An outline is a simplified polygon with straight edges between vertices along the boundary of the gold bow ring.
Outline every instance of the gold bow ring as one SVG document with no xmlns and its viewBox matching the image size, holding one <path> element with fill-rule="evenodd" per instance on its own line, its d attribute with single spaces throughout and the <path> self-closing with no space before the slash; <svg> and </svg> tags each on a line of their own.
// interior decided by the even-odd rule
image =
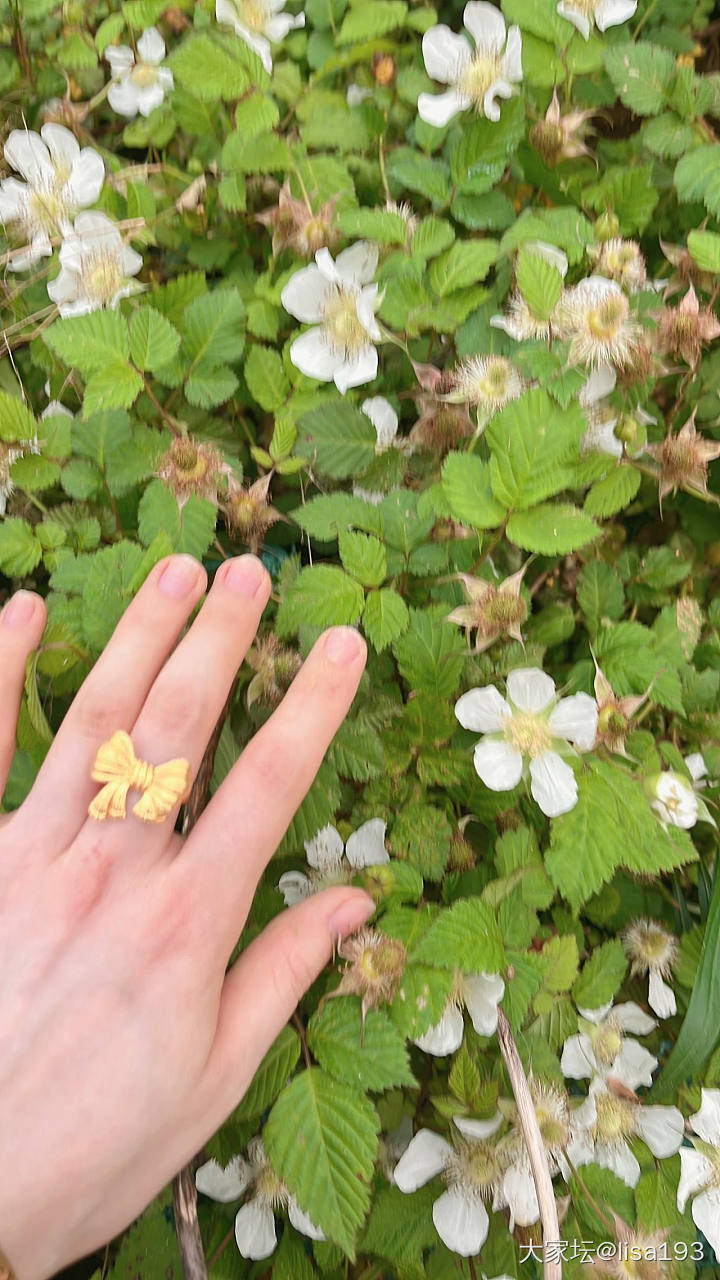
<svg viewBox="0 0 720 1280">
<path fill-rule="evenodd" d="M 162 822 L 174 807 L 188 798 L 191 788 L 191 773 L 189 761 L 179 758 L 154 766 L 137 758 L 129 734 L 119 729 L 97 751 L 91 773 L 92 780 L 105 784 L 89 805 L 88 815 L 99 821 L 125 818 L 128 791 L 135 789 L 142 792 L 140 799 L 133 805 L 132 812 L 143 820 L 156 823 Z"/>
</svg>

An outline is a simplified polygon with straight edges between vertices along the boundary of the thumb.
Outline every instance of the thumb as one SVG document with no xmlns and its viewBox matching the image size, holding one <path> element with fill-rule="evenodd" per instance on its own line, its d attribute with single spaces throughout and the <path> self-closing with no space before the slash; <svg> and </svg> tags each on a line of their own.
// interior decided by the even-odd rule
<svg viewBox="0 0 720 1280">
<path fill-rule="evenodd" d="M 202 1088 L 208 1087 L 209 1106 L 214 1114 L 206 1118 L 217 1127 L 237 1104 L 246 1091 L 260 1062 L 291 1016 L 298 1002 L 330 959 L 334 945 L 367 921 L 375 909 L 374 901 L 364 891 L 337 887 L 313 895 L 279 914 L 240 956 L 226 977 L 222 992 L 215 1039 L 206 1065 Z"/>
<path fill-rule="evenodd" d="M 45 624 L 46 612 L 44 603 L 40 597 L 30 591 L 18 591 L 7 603 L 0 614 L 0 801 L 3 794 L 13 757 L 18 714 L 25 679 L 27 658 L 33 649 L 39 644 Z"/>
</svg>

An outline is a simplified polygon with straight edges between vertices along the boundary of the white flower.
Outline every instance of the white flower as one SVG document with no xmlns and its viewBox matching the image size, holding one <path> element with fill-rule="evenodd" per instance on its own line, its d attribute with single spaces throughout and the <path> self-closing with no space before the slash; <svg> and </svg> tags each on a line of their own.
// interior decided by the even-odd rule
<svg viewBox="0 0 720 1280">
<path fill-rule="evenodd" d="M 305 13 L 294 16 L 282 12 L 287 0 L 216 0 L 216 18 L 218 22 L 232 26 L 237 34 L 258 56 L 269 75 L 273 71 L 271 44 L 280 42 L 286 37 L 290 30 L 305 27 Z"/>
<path fill-rule="evenodd" d="M 463 34 L 456 34 L 444 24 L 433 26 L 423 35 L 422 48 L 427 73 L 437 82 L 451 86 L 444 94 L 420 94 L 418 101 L 418 112 L 422 120 L 437 127 L 443 127 L 458 113 L 474 107 L 477 112 L 496 122 L 500 119 L 500 108 L 497 100 L 511 98 L 514 84 L 522 81 L 521 34 L 518 26 L 511 26 L 508 32 L 501 12 L 492 4 L 471 0 L 464 8 L 463 23 L 475 42 L 475 49 Z"/>
<path fill-rule="evenodd" d="M 137 274 L 143 265 L 141 256 L 123 242 L 120 232 L 110 218 L 100 212 L 80 213 L 75 221 L 74 232 L 63 243 L 59 256 L 61 270 L 58 276 L 47 285 L 49 297 L 57 304 L 60 316 L 82 315 L 102 307 L 115 307 L 121 298 L 128 296 L 138 288 L 129 278 Z"/>
<path fill-rule="evenodd" d="M 664 825 L 673 825 L 685 829 L 690 829 L 697 823 L 699 812 L 699 802 L 698 797 L 690 783 L 681 775 L 669 770 L 648 779 L 647 784 L 651 798 L 651 806 Z"/>
<path fill-rule="evenodd" d="M 657 420 L 638 406 L 632 413 L 619 416 L 613 408 L 604 403 L 606 397 L 612 393 L 616 384 L 616 372 L 610 365 L 602 364 L 592 370 L 578 396 L 578 400 L 585 413 L 588 425 L 581 441 L 581 452 L 601 451 L 619 459 L 627 453 L 634 458 L 643 452 L 647 437 L 646 426 Z"/>
<path fill-rule="evenodd" d="M 360 407 L 362 412 L 371 422 L 375 428 L 377 437 L 376 453 L 382 453 L 393 447 L 397 448 L 406 453 L 412 452 L 412 442 L 402 436 L 398 437 L 398 417 L 390 402 L 384 397 L 378 396 L 365 399 Z"/>
<path fill-rule="evenodd" d="M 284 896 L 286 906 L 291 906 L 324 888 L 334 884 L 347 883 L 354 871 L 365 867 L 388 863 L 390 859 L 384 844 L 386 825 L 384 820 L 376 818 L 366 822 L 350 835 L 345 845 L 337 829 L 331 823 L 324 827 L 309 841 L 304 842 L 308 863 L 312 870 L 308 876 L 297 870 L 282 873 L 277 887 Z"/>
<path fill-rule="evenodd" d="M 52 254 L 52 239 L 70 234 L 72 219 L 78 210 L 94 204 L 103 186 L 105 172 L 102 158 L 90 146 L 81 149 L 73 134 L 61 125 L 49 123 L 42 127 L 40 134 L 26 130 L 12 130 L 5 143 L 4 154 L 6 162 L 21 174 L 25 183 L 11 176 L 0 183 L 0 221 L 5 226 L 11 226 L 29 242 L 27 250 L 10 258 L 7 264 L 10 271 L 24 270 L 40 258 Z"/>
<path fill-rule="evenodd" d="M 701 1230 L 714 1250 L 718 1262 L 720 1262 L 720 1089 L 701 1089 L 701 1109 L 689 1117 L 688 1122 L 701 1141 L 694 1148 L 684 1147 L 680 1148 L 681 1174 L 677 1192 L 677 1208 L 683 1213 L 689 1196 L 695 1196 L 692 1205 L 692 1216 L 696 1226 Z"/>
<path fill-rule="evenodd" d="M 160 66 L 166 54 L 166 46 L 157 28 L 153 26 L 144 31 L 137 43 L 138 59 L 128 46 L 108 46 L 105 53 L 106 60 L 110 63 L 113 79 L 108 91 L 108 101 L 114 111 L 127 118 L 134 118 L 138 113 L 146 117 L 163 102 L 166 93 L 173 88 L 173 75 L 169 68 Z"/>
<path fill-rule="evenodd" d="M 591 1083 L 588 1097 L 575 1112 L 576 1133 L 568 1148 L 568 1160 L 575 1169 L 591 1162 L 609 1169 L 632 1189 L 637 1185 L 641 1169 L 627 1142 L 628 1137 L 640 1137 L 656 1158 L 667 1158 L 678 1151 L 683 1141 L 684 1119 L 678 1108 L 662 1106 L 644 1106 L 639 1100 L 618 1095 L 610 1090 L 602 1079 L 597 1078 Z"/>
<path fill-rule="evenodd" d="M 594 21 L 598 29 L 603 32 L 610 27 L 624 23 L 634 15 L 637 9 L 637 0 L 559 0 L 557 7 L 558 14 L 572 23 L 587 41 Z"/>
<path fill-rule="evenodd" d="M 612 1002 L 593 1010 L 580 1009 L 580 1033 L 568 1038 L 563 1046 L 561 1069 L 565 1078 L 578 1079 L 595 1076 L 605 1079 L 612 1078 L 633 1091 L 640 1085 L 651 1086 L 653 1073 L 659 1061 L 634 1039 L 624 1036 L 626 1031 L 646 1035 L 657 1026 L 656 1020 L 646 1014 L 637 1004 L 630 1002 L 613 1006 Z"/>
<path fill-rule="evenodd" d="M 706 763 L 703 756 L 700 752 L 692 753 L 685 757 L 684 762 L 690 773 L 694 784 L 701 787 L 706 785 L 705 780 L 708 772 Z"/>
<path fill-rule="evenodd" d="M 510 1213 L 510 1230 L 514 1231 L 515 1225 L 531 1226 L 540 1219 L 540 1210 L 528 1152 L 521 1126 L 516 1118 L 512 1131 L 500 1144 L 501 1151 L 507 1158 L 505 1171 L 493 1205 L 495 1209 L 509 1208 Z M 560 1172 L 568 1182 L 571 1171 L 564 1154 L 574 1136 L 574 1114 L 570 1109 L 568 1096 L 565 1090 L 538 1080 L 531 1074 L 529 1084 L 541 1138 L 551 1177 Z"/>
<path fill-rule="evenodd" d="M 640 328 L 630 315 L 628 297 L 617 282 L 600 275 L 588 277 L 564 292 L 557 306 L 554 318 L 557 329 L 562 337 L 570 340 L 568 362 L 572 365 L 585 364 L 589 369 L 607 364 L 621 369 L 629 363 L 634 345 L 640 333 Z"/>
<path fill-rule="evenodd" d="M 340 253 L 334 262 L 326 247 L 315 254 L 316 263 L 300 270 L 293 275 L 283 290 L 281 300 L 286 310 L 297 319 L 314 326 L 294 341 L 290 351 L 291 361 L 304 373 L 321 381 L 333 381 L 343 394 L 348 388 L 372 381 L 377 374 L 378 358 L 374 344 L 383 338 L 375 317 L 375 307 L 379 305 L 377 284 L 370 284 L 377 268 L 378 251 L 376 246 L 361 241 Z"/>
<path fill-rule="evenodd" d="M 676 1001 L 673 990 L 664 980 L 669 976 L 677 954 L 677 940 L 655 921 L 639 917 L 627 927 L 622 938 L 626 954 L 631 962 L 631 973 L 649 977 L 648 1004 L 662 1018 L 672 1017 L 676 1012 Z"/>
<path fill-rule="evenodd" d="M 314 1240 L 325 1240 L 325 1235 L 300 1208 L 297 1201 L 274 1171 L 267 1157 L 262 1139 L 258 1136 L 247 1145 L 247 1161 L 240 1156 L 234 1158 L 224 1170 L 216 1160 L 210 1160 L 196 1170 L 195 1179 L 197 1190 L 219 1202 L 227 1203 L 240 1198 L 252 1184 L 254 1194 L 245 1201 L 235 1217 L 235 1237 L 240 1254 L 246 1259 L 257 1260 L 269 1257 L 275 1249 L 277 1242 L 274 1214 L 276 1210 L 287 1210 L 289 1220 L 296 1230 Z"/>
<path fill-rule="evenodd" d="M 353 108 L 359 106 L 368 98 L 373 96 L 373 90 L 369 88 L 360 86 L 355 83 L 351 83 L 348 87 L 346 93 L 346 100 L 348 107 Z"/>
<path fill-rule="evenodd" d="M 618 238 L 612 238 L 588 250 L 594 261 L 594 268 L 597 273 L 615 280 L 631 293 L 639 292 L 648 286 L 645 259 L 638 245 L 635 241 Z"/>
<path fill-rule="evenodd" d="M 455 1117 L 453 1121 L 464 1137 L 453 1146 L 440 1135 L 430 1130 L 421 1129 L 410 1142 L 394 1171 L 394 1180 L 400 1191 L 410 1194 L 441 1173 L 449 1188 L 433 1204 L 433 1220 L 439 1236 L 448 1248 L 461 1256 L 472 1256 L 478 1253 L 487 1238 L 490 1220 L 484 1202 L 495 1196 L 503 1171 L 495 1145 L 487 1141 L 503 1122 L 498 1112 L 491 1120 L 481 1121 Z"/>
<path fill-rule="evenodd" d="M 467 1008 L 474 1028 L 478 1035 L 489 1036 L 496 1032 L 498 1016 L 498 1004 L 502 1000 L 505 988 L 503 980 L 496 974 L 479 973 L 465 974 L 457 972 L 454 991 L 439 1022 L 431 1027 L 421 1036 L 413 1041 L 422 1051 L 435 1056 L 445 1056 L 455 1052 L 462 1044 L 464 1028 L 462 1005 Z"/>
<path fill-rule="evenodd" d="M 450 403 L 465 403 L 474 405 L 481 411 L 483 419 L 488 419 L 503 408 L 509 401 L 521 397 L 524 388 L 523 380 L 506 357 L 492 355 L 470 357 L 462 362 L 451 374 L 451 390 L 440 398 Z"/>
<path fill-rule="evenodd" d="M 597 705 L 589 695 L 580 693 L 558 700 L 553 680 L 538 668 L 521 668 L 510 672 L 507 678 L 508 701 L 492 686 L 470 690 L 456 702 L 455 713 L 463 727 L 485 734 L 474 749 L 474 766 L 487 788 L 498 792 L 513 789 L 529 769 L 532 795 L 546 816 L 555 817 L 572 809 L 577 801 L 577 785 L 573 771 L 556 749 L 557 744 L 573 743 L 579 750 L 591 750 L 597 732 Z"/>
</svg>

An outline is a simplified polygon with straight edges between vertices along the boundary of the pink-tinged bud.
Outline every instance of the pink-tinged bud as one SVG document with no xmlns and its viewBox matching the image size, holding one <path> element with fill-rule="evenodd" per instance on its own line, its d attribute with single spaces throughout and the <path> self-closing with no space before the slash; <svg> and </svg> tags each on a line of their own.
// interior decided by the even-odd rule
<svg viewBox="0 0 720 1280">
<path fill-rule="evenodd" d="M 285 518 L 266 501 L 271 477 L 269 473 L 247 487 L 241 485 L 232 478 L 229 483 L 227 497 L 222 506 L 230 531 L 249 545 L 251 551 L 255 552 L 261 547 L 267 529 L 277 521 Z"/>
<path fill-rule="evenodd" d="M 205 442 L 198 442 L 190 435 L 174 437 L 167 452 L 160 460 L 155 474 L 171 489 L 181 508 L 193 494 L 218 505 L 218 489 L 223 477 L 231 476 L 231 469 L 215 447 Z"/>
<path fill-rule="evenodd" d="M 720 443 L 705 439 L 696 431 L 694 423 L 695 411 L 677 435 L 668 434 L 662 442 L 647 446 L 647 451 L 660 463 L 659 486 L 659 498 L 661 502 L 664 496 L 679 489 L 707 494 L 708 463 L 720 456 Z"/>
<path fill-rule="evenodd" d="M 678 308 L 664 308 L 656 314 L 658 329 L 657 339 L 658 349 L 676 359 L 681 358 L 694 369 L 700 358 L 702 344 L 711 341 L 720 335 L 720 323 L 714 313 L 707 308 L 700 309 L 695 290 L 692 283 Z"/>
</svg>

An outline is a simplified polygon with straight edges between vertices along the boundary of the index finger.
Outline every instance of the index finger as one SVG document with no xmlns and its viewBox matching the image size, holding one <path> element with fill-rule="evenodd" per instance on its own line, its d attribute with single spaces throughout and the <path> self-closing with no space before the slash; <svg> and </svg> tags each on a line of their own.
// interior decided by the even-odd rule
<svg viewBox="0 0 720 1280">
<path fill-rule="evenodd" d="M 321 634 L 277 710 L 252 739 L 201 816 L 168 873 L 172 877 L 190 878 L 195 901 L 200 895 L 216 914 L 218 903 L 223 902 L 222 934 L 226 920 L 231 949 L 251 904 L 257 882 L 316 775 L 328 747 L 351 706 L 364 668 L 367 652 L 363 638 L 352 627 L 335 627 Z"/>
</svg>

